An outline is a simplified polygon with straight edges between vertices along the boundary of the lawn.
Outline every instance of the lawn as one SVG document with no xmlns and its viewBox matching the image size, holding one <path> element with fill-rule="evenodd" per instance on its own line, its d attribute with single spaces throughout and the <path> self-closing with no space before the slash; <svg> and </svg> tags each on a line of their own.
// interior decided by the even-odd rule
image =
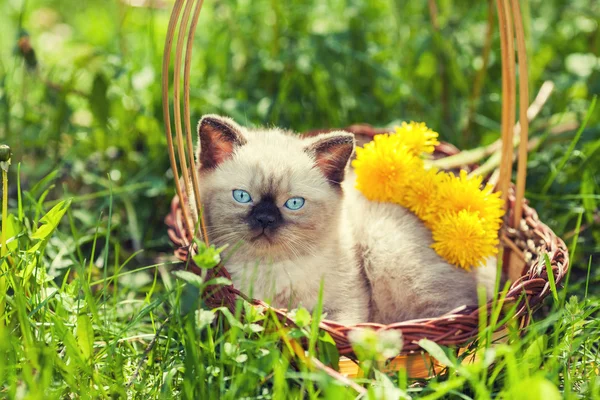
<svg viewBox="0 0 600 400">
<path fill-rule="evenodd" d="M 307 312 L 300 311 L 300 327 L 285 331 L 271 313 L 260 313 L 240 300 L 238 313 L 209 308 L 201 299 L 202 284 L 184 274 L 172 275 L 176 262 L 164 222 L 174 190 L 164 135 L 160 84 L 163 49 L 172 0 L 8 0 L 0 2 L 0 143 L 12 147 L 12 163 L 7 168 L 7 210 L 2 211 L 3 244 L 0 261 L 0 397 L 24 399 L 53 398 L 357 398 L 399 398 L 521 399 L 600 398 L 600 107 L 594 104 L 600 89 L 600 3 L 593 0 L 522 0 L 528 53 L 531 100 L 546 81 L 554 85 L 553 93 L 531 124 L 531 136 L 540 143 L 529 155 L 526 196 L 544 221 L 568 244 L 571 260 L 569 280 L 546 300 L 525 332 L 509 325 L 509 342 L 492 347 L 484 341 L 459 357 L 454 350 L 429 343 L 426 348 L 449 367 L 430 380 L 411 379 L 405 372 L 382 373 L 376 346 L 365 346 L 359 353 L 365 373 L 350 387 L 291 349 L 290 339 L 307 338 L 312 345 L 308 354 L 334 366 L 338 355 Z M 207 112 L 227 115 L 248 126 L 274 125 L 301 131 L 362 123 L 386 127 L 403 120 L 424 121 L 444 139 L 465 150 L 487 145 L 500 137 L 501 89 L 500 46 L 494 2 L 359 0 L 299 1 L 253 0 L 206 1 L 199 22 L 192 61 L 190 100 L 192 124 Z M 461 364 L 461 360 L 476 351 L 482 356 L 475 362 Z"/>
</svg>

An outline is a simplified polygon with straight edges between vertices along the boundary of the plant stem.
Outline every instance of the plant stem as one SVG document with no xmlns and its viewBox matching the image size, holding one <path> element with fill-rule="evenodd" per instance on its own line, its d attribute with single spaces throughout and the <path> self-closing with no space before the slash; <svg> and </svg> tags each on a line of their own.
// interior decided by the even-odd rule
<svg viewBox="0 0 600 400">
<path fill-rule="evenodd" d="M 2 231 L 0 235 L 1 246 L 0 251 L 0 273 L 0 328 L 4 328 L 5 301 L 7 289 L 6 284 L 6 279 L 5 275 L 8 270 L 8 265 L 4 259 L 7 254 L 6 239 L 8 212 L 7 208 L 8 202 L 8 169 L 10 164 L 11 156 L 10 147 L 3 145 L 1 147 L 0 162 L 0 166 L 2 177 Z"/>
<path fill-rule="evenodd" d="M 7 168 L 2 168 L 2 223 L 1 242 L 0 257 L 4 257 L 7 253 L 6 244 L 6 234 L 7 220 L 8 214 L 7 207 L 8 199 L 7 201 L 8 183 Z"/>
<path fill-rule="evenodd" d="M 527 146 L 527 151 L 530 152 L 537 148 L 544 141 L 549 137 L 561 134 L 567 131 L 578 129 L 578 124 L 570 122 L 559 125 L 551 129 L 546 133 L 535 137 L 529 140 Z M 500 153 L 496 152 L 489 157 L 483 164 L 479 166 L 469 173 L 470 176 L 479 175 L 486 176 L 499 166 L 500 162 Z M 514 146 L 515 148 L 519 142 L 517 141 Z M 518 139 L 518 136 L 514 137 Z"/>
</svg>

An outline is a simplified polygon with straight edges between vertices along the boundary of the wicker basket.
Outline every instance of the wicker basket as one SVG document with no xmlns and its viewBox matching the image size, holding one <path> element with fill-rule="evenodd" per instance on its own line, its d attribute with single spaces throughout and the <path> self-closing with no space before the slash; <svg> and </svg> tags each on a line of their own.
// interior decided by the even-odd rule
<svg viewBox="0 0 600 400">
<path fill-rule="evenodd" d="M 532 314 L 541 304 L 543 299 L 551 292 L 543 254 L 548 254 L 552 267 L 556 284 L 560 284 L 567 273 L 569 261 L 567 249 L 563 241 L 554 234 L 552 230 L 540 221 L 535 210 L 525 204 L 523 208 L 524 214 L 518 229 L 509 228 L 505 223 L 501 230 L 501 244 L 516 256 L 512 261 L 510 270 L 503 269 L 503 276 L 512 281 L 503 303 L 504 307 L 516 306 L 513 318 L 518 320 L 521 327 L 528 325 Z M 336 343 L 341 355 L 353 357 L 352 348 L 348 339 L 348 332 L 357 327 L 369 327 L 376 330 L 396 329 L 401 331 L 404 339 L 404 345 L 401 355 L 389 368 L 409 367 L 409 375 L 413 377 L 427 377 L 436 364 L 414 353 L 421 350 L 418 344 L 419 340 L 425 338 L 432 340 L 441 345 L 452 346 L 464 346 L 478 336 L 480 308 L 473 306 L 459 309 L 436 318 L 423 319 L 400 322 L 390 325 L 367 323 L 354 326 L 346 326 L 327 320 L 321 322 L 320 328 L 328 332 Z M 199 273 L 199 269 L 188 256 L 193 237 L 185 227 L 179 200 L 175 195 L 171 205 L 171 210 L 166 219 L 169 236 L 177 248 L 175 254 L 180 260 L 185 261 L 189 270 Z M 224 286 L 209 290 L 211 297 L 206 299 L 208 305 L 216 307 L 224 305 L 234 311 L 237 299 L 242 294 L 232 286 Z M 367 142 L 378 131 L 361 126 L 359 130 L 353 126 L 345 129 L 355 134 L 359 142 Z M 458 150 L 452 145 L 441 143 L 436 150 L 436 156 L 441 157 L 457 154 Z M 218 276 L 229 278 L 226 269 L 221 267 L 209 271 L 208 279 Z M 511 188 L 507 218 L 511 218 L 514 210 L 514 192 Z M 283 309 L 274 309 L 275 313 L 286 323 L 293 324 Z M 356 369 L 350 364 L 342 363 L 342 367 L 350 375 L 356 374 Z M 256 299 L 248 299 L 256 306 L 269 307 L 263 302 Z M 491 301 L 487 305 L 489 316 L 492 305 Z"/>
<path fill-rule="evenodd" d="M 502 154 L 497 185 L 506 201 L 507 211 L 500 236 L 503 249 L 503 277 L 511 282 L 502 306 L 515 306 L 513 318 L 522 328 L 529 324 L 532 313 L 551 291 L 543 254 L 548 254 L 556 284 L 560 285 L 568 269 L 568 252 L 564 242 L 539 220 L 537 213 L 523 199 L 527 150 L 528 123 L 527 106 L 528 102 L 526 56 L 518 0 L 497 0 L 501 38 L 503 73 Z M 203 0 L 176 0 L 168 29 L 163 66 L 163 106 L 168 147 L 176 191 L 166 222 L 170 238 L 176 246 L 175 254 L 192 271 L 199 273 L 199 269 L 188 256 L 193 242 L 193 228 L 199 222 L 201 238 L 208 243 L 203 221 L 193 221 L 187 201 L 179 201 L 194 192 L 197 209 L 201 209 L 201 199 L 198 190 L 198 175 L 194 161 L 189 106 L 189 77 L 192 46 L 196 25 Z M 341 355 L 353 357 L 352 348 L 347 335 L 354 328 L 367 327 L 377 330 L 400 330 L 404 339 L 402 354 L 392 363 L 392 368 L 402 365 L 407 369 L 409 376 L 424 377 L 436 371 L 436 363 L 422 356 L 418 341 L 424 337 L 445 346 L 464 346 L 478 338 L 481 308 L 474 306 L 458 309 L 436 318 L 413 320 L 387 325 L 366 323 L 348 327 L 325 319 L 319 327 L 328 332 L 336 343 Z M 515 31 L 519 60 L 520 130 L 519 161 L 516 185 L 511 184 L 516 95 L 515 62 L 513 40 Z M 212 306 L 226 306 L 233 310 L 239 296 L 246 297 L 232 286 L 222 286 L 208 291 L 212 296 L 205 301 Z M 169 102 L 169 71 L 172 43 L 177 36 L 173 80 L 174 120 L 175 134 L 173 138 Z M 355 134 L 358 144 L 365 143 L 381 131 L 366 125 L 355 125 L 345 129 Z M 435 155 L 440 158 L 456 154 L 460 151 L 451 145 L 443 143 L 437 147 Z M 184 97 L 181 102 L 180 74 L 184 44 L 186 45 L 183 82 Z M 209 271 L 207 279 L 217 276 L 229 277 L 225 268 L 219 267 Z M 284 324 L 294 324 L 283 309 L 273 309 Z M 253 304 L 268 307 L 261 300 L 249 299 Z M 351 375 L 357 371 L 347 369 L 349 364 L 342 364 L 344 370 Z M 326 131 L 322 130 L 305 133 L 311 135 Z M 493 303 L 487 303 L 488 315 Z M 181 120 L 185 124 L 185 138 L 183 132 Z M 183 119 L 179 113 L 183 104 Z M 460 166 L 467 169 L 473 166 Z"/>
</svg>

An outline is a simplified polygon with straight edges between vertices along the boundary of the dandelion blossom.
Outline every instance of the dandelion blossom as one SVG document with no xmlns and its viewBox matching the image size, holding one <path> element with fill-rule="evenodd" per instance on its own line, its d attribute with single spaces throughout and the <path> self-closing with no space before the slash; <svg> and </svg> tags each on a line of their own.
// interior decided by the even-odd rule
<svg viewBox="0 0 600 400">
<path fill-rule="evenodd" d="M 469 177 L 466 171 L 461 171 L 459 177 L 452 174 L 445 174 L 445 178 L 441 180 L 438 190 L 438 201 L 439 215 L 443 215 L 448 212 L 457 213 L 464 210 L 478 213 L 485 225 L 486 229 L 499 229 L 502 222 L 501 218 L 504 213 L 503 203 L 500 197 L 500 193 L 492 191 L 492 185 L 487 185 L 481 190 L 482 176 Z"/>
<path fill-rule="evenodd" d="M 428 222 L 432 220 L 437 212 L 438 208 L 438 188 L 445 174 L 440 172 L 435 168 L 427 170 L 423 169 L 416 171 L 411 180 L 404 193 L 403 202 L 407 208 L 423 221 Z"/>
<path fill-rule="evenodd" d="M 402 141 L 414 154 L 418 156 L 424 153 L 430 154 L 434 152 L 435 146 L 439 144 L 438 138 L 438 134 L 426 126 L 425 123 L 409 122 L 411 123 L 402 122 L 401 127 L 395 127 L 395 134 L 400 137 Z"/>
<path fill-rule="evenodd" d="M 368 200 L 392 202 L 404 206 L 421 219 L 432 232 L 434 242 L 431 247 L 448 262 L 468 270 L 474 267 L 482 265 L 487 258 L 497 253 L 498 240 L 498 231 L 501 225 L 504 211 L 500 193 L 494 193 L 490 185 L 482 186 L 482 176 L 470 177 L 462 170 L 458 176 L 435 169 L 426 170 L 422 157 L 423 153 L 432 153 L 437 143 L 437 134 L 426 127 L 424 123 L 412 123 L 399 126 L 394 134 L 375 135 L 373 141 L 356 150 L 357 157 L 352 164 L 356 173 L 356 186 Z"/>
<path fill-rule="evenodd" d="M 478 212 L 463 210 L 458 213 L 448 213 L 443 216 L 432 225 L 432 233 L 434 241 L 432 247 L 439 255 L 452 264 L 459 266 L 467 270 L 482 265 L 485 259 L 497 253 L 497 230 L 485 230 L 483 221 L 480 217 Z"/>
<path fill-rule="evenodd" d="M 352 164 L 356 173 L 356 186 L 369 200 L 378 201 L 392 201 L 401 204 L 403 192 L 414 173 L 423 169 L 423 161 L 417 157 L 393 135 L 384 134 L 375 136 L 373 141 L 368 143 L 362 148 L 356 148 L 356 158 Z"/>
</svg>

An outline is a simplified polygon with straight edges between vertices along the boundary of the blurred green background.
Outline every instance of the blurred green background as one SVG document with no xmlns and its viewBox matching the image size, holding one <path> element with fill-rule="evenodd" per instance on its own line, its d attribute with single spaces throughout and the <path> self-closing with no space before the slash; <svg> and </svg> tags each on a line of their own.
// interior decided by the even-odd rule
<svg viewBox="0 0 600 400">
<path fill-rule="evenodd" d="M 489 143 L 499 137 L 501 73 L 495 2 L 356 0 L 305 1 L 247 0 L 206 1 L 199 22 L 192 62 L 191 97 L 192 127 L 204 112 L 225 114 L 246 125 L 276 125 L 299 131 L 364 122 L 382 126 L 403 119 L 423 121 L 440 133 L 442 138 L 466 149 Z M 46 209 L 57 199 L 74 196 L 73 215 L 76 226 L 91 238 L 95 231 L 106 229 L 110 189 L 113 193 L 112 244 L 121 251 L 112 256 L 122 259 L 137 249 L 145 249 L 139 264 L 171 251 L 163 222 L 173 190 L 164 137 L 160 87 L 162 52 L 172 0 L 3 0 L 0 7 L 0 139 L 14 148 L 13 164 L 20 163 L 21 186 L 29 198 L 36 199 L 50 188 L 39 209 Z M 529 160 L 528 195 L 546 223 L 569 240 L 580 214 L 585 229 L 580 237 L 574 275 L 584 277 L 591 254 L 600 252 L 598 228 L 600 113 L 596 111 L 547 194 L 541 190 L 571 141 L 593 95 L 600 93 L 600 3 L 593 0 L 531 0 L 522 2 L 529 61 L 531 100 L 545 80 L 553 81 L 557 89 L 532 125 L 532 136 L 548 135 Z M 52 264 L 56 268 L 66 269 L 75 261 L 65 256 Z M 489 56 L 484 55 L 490 21 L 492 32 Z M 15 205 L 16 184 L 11 186 L 11 206 Z M 592 270 L 592 282 L 598 282 L 599 270 Z M 67 234 L 59 245 L 69 250 Z M 16 167 L 11 168 L 11 182 L 16 182 Z M 548 133 L 553 129 L 565 131 L 558 135 Z"/>
</svg>

